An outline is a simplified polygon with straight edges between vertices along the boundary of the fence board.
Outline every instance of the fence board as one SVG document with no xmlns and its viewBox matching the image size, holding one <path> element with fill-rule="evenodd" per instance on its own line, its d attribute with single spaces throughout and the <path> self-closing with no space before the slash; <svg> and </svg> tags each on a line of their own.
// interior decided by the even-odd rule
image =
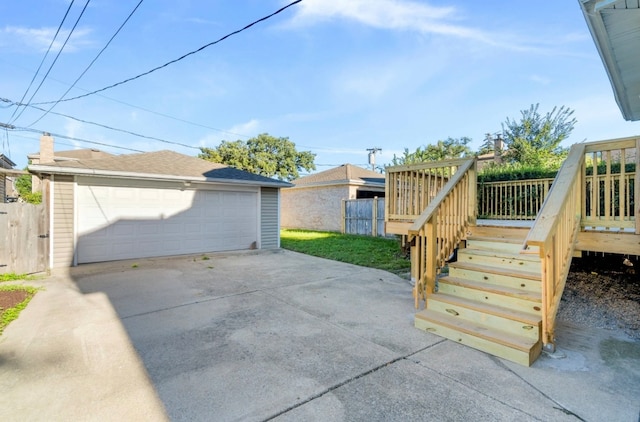
<svg viewBox="0 0 640 422">
<path fill-rule="evenodd" d="M 355 234 L 373 236 L 385 236 L 384 226 L 385 220 L 385 198 L 371 198 L 369 199 L 358 199 L 344 200 L 343 207 L 343 232 L 349 234 Z"/>
<path fill-rule="evenodd" d="M 20 203 L 0 204 L 0 273 L 15 273 L 19 274 L 41 272 L 47 270 L 47 261 L 49 238 L 45 236 L 48 231 L 46 227 L 46 214 L 45 206 Z"/>
</svg>

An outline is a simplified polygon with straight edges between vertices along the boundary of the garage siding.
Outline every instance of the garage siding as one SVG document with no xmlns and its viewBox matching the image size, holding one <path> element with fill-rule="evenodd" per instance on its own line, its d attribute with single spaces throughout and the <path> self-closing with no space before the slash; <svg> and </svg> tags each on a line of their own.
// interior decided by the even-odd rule
<svg viewBox="0 0 640 422">
<path fill-rule="evenodd" d="M 54 201 L 52 222 L 53 244 L 52 267 L 55 268 L 72 266 L 74 254 L 74 176 L 65 176 L 55 175 L 53 181 L 53 201 Z"/>
<path fill-rule="evenodd" d="M 79 177 L 77 189 L 77 263 L 84 263 L 137 258 L 247 249 L 255 247 L 259 241 L 259 188 L 253 187 L 195 184 L 187 186 L 180 182 L 164 182 L 104 179 Z"/>
<path fill-rule="evenodd" d="M 271 249 L 280 247 L 279 242 L 279 189 L 273 188 L 268 188 L 262 187 L 261 192 L 261 249 Z"/>
</svg>

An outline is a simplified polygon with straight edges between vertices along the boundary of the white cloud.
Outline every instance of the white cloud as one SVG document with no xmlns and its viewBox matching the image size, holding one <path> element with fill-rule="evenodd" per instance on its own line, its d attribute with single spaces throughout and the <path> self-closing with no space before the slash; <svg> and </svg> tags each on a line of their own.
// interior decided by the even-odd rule
<svg viewBox="0 0 640 422">
<path fill-rule="evenodd" d="M 258 134 L 261 126 L 260 121 L 256 119 L 252 119 L 247 122 L 237 124 L 226 130 L 227 133 L 231 134 L 235 134 L 239 136 L 246 137 L 250 137 L 254 136 Z"/>
<path fill-rule="evenodd" d="M 306 0 L 295 7 L 295 14 L 289 23 L 290 26 L 299 27 L 338 19 L 354 21 L 374 28 L 401 31 L 412 31 L 424 34 L 432 34 L 458 38 L 508 50 L 526 53 L 572 55 L 572 51 L 558 51 L 558 43 L 572 43 L 585 38 L 583 34 L 571 33 L 564 35 L 555 35 L 547 40 L 538 35 L 535 39 L 524 39 L 516 33 L 508 33 L 503 30 L 495 31 L 482 30 L 468 23 L 467 17 L 463 10 L 452 6 L 432 6 L 424 2 L 404 0 Z"/>
<path fill-rule="evenodd" d="M 540 75 L 534 74 L 530 76 L 529 79 L 534 82 L 543 85 L 547 85 L 551 83 L 551 81 L 550 79 Z"/>
<path fill-rule="evenodd" d="M 57 28 L 32 28 L 12 26 L 6 26 L 0 30 L 0 34 L 3 39 L 0 43 L 0 47 L 7 47 L 23 49 L 25 48 L 39 52 L 45 52 L 51 43 Z M 92 31 L 90 28 L 85 27 L 83 28 L 76 28 L 66 45 L 63 52 L 73 52 L 85 47 L 92 45 L 89 36 Z M 51 48 L 53 52 L 57 52 L 62 46 L 69 33 L 69 30 L 61 30 Z"/>
</svg>

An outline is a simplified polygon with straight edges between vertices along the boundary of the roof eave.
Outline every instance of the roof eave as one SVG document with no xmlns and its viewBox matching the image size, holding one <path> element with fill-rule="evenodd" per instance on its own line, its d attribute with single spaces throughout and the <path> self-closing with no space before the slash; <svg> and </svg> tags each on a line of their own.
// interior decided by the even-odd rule
<svg viewBox="0 0 640 422">
<path fill-rule="evenodd" d="M 67 175 L 90 176 L 114 178 L 136 179 L 164 181 L 194 182 L 224 184 L 232 184 L 248 186 L 272 187 L 279 188 L 289 187 L 293 184 L 275 180 L 272 182 L 235 179 L 199 177 L 170 175 L 147 173 L 127 172 L 107 170 L 53 166 L 43 165 L 28 165 L 28 170 L 33 173 L 40 174 L 54 174 Z"/>
<path fill-rule="evenodd" d="M 628 95 L 611 45 L 609 36 L 602 18 L 601 11 L 605 7 L 618 2 L 620 0 L 579 0 L 584 17 L 604 66 L 608 77 L 612 86 L 615 98 L 618 105 L 625 120 L 631 121 L 640 120 L 640 115 L 634 115 Z"/>
</svg>

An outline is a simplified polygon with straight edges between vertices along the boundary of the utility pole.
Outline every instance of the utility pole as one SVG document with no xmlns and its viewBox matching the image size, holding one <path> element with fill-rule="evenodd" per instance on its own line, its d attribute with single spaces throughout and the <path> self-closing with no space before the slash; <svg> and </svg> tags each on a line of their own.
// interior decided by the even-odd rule
<svg viewBox="0 0 640 422">
<path fill-rule="evenodd" d="M 372 167 L 372 171 L 375 171 L 375 154 L 382 151 L 381 148 L 375 147 L 371 148 L 368 148 L 367 151 L 369 151 L 368 158 L 369 163 Z"/>
</svg>

